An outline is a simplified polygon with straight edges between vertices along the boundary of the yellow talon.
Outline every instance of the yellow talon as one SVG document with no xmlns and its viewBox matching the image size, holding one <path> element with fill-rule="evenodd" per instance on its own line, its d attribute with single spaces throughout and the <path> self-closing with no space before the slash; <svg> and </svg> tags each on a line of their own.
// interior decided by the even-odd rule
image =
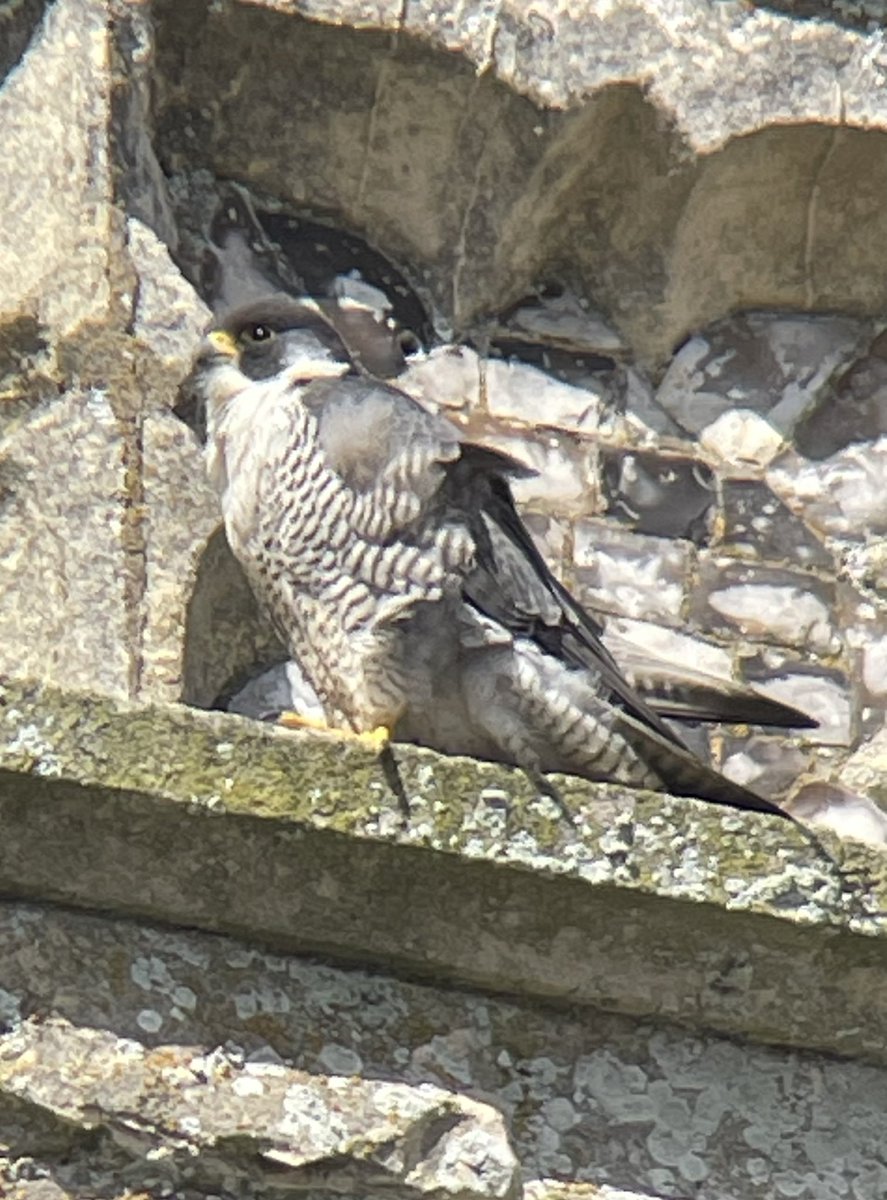
<svg viewBox="0 0 887 1200">
<path fill-rule="evenodd" d="M 277 723 L 287 728 L 303 728 L 325 733 L 342 739 L 356 741 L 365 748 L 377 754 L 381 753 L 390 742 L 391 732 L 386 726 L 379 726 L 370 731 L 358 733 L 350 730 L 328 726 L 322 719 L 305 716 L 293 711 L 288 710 L 281 712 Z"/>
<path fill-rule="evenodd" d="M 366 748 L 377 754 L 381 753 L 388 745 L 391 738 L 391 731 L 385 726 L 378 726 L 372 730 L 356 735 L 359 742 Z"/>
<path fill-rule="evenodd" d="M 305 728 L 323 732 L 345 734 L 349 731 L 338 730 L 327 725 L 323 719 L 304 716 L 294 711 L 285 710 L 278 716 L 278 724 L 288 728 Z"/>
</svg>

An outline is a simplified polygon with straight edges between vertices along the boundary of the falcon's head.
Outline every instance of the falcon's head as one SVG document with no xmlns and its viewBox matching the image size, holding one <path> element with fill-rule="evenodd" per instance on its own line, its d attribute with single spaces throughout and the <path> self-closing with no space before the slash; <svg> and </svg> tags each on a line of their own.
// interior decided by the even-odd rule
<svg viewBox="0 0 887 1200">
<path fill-rule="evenodd" d="M 322 375 L 340 375 L 353 368 L 354 360 L 332 323 L 313 300 L 303 300 L 282 296 L 254 302 L 234 311 L 208 333 L 197 359 L 198 367 L 208 371 L 233 367 L 250 381 L 264 380 L 286 372 L 295 380 L 303 370 L 306 379 Z"/>
<path fill-rule="evenodd" d="M 296 298 L 283 294 L 274 294 L 231 311 L 209 330 L 201 346 L 175 412 L 203 438 L 207 409 L 223 404 L 254 382 L 280 378 L 296 383 L 324 377 L 334 377 L 354 372 L 390 379 L 405 368 L 404 347 L 405 335 L 364 306 L 331 300 Z"/>
</svg>

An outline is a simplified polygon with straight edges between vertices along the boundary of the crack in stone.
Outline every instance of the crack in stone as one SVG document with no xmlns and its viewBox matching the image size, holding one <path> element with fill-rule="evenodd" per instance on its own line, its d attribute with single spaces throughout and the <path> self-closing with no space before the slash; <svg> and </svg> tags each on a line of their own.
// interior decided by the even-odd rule
<svg viewBox="0 0 887 1200">
<path fill-rule="evenodd" d="M 472 175 L 470 192 L 463 213 L 456 242 L 452 278 L 452 290 L 451 294 L 452 318 L 458 328 L 461 324 L 461 284 L 463 271 L 466 266 L 476 265 L 472 256 L 467 253 L 468 231 L 475 211 L 480 190 L 483 171 L 486 165 L 486 151 L 477 156 Z M 476 112 L 476 98 L 480 82 L 480 76 L 475 75 L 467 101 L 465 115 L 460 125 L 456 140 L 458 142 L 466 125 Z M 484 121 L 484 132 L 489 128 L 489 121 Z"/>
<path fill-rule="evenodd" d="M 822 180 L 841 139 L 845 117 L 845 102 L 840 82 L 836 80 L 835 84 L 838 94 L 838 123 L 834 126 L 827 145 L 815 169 L 805 213 L 804 269 L 805 307 L 811 311 L 815 306 L 816 292 L 814 285 L 814 260 L 818 203 L 822 185 Z"/>
<path fill-rule="evenodd" d="M 402 0 L 400 11 L 397 18 L 396 28 L 394 34 L 396 45 L 396 39 L 399 33 L 403 32 L 406 28 L 409 8 L 410 6 L 410 0 Z"/>
<path fill-rule="evenodd" d="M 376 135 L 379 107 L 385 90 L 389 67 L 389 58 L 381 62 L 377 76 L 372 105 L 370 109 L 361 170 L 355 201 L 356 214 L 363 210 L 368 178 L 373 158 L 373 150 Z M 395 31 L 392 38 L 392 54 L 396 48 L 396 42 L 400 31 Z M 401 15 L 401 20 L 405 19 L 408 0 L 405 0 Z"/>
<path fill-rule="evenodd" d="M 495 69 L 496 65 L 496 42 L 500 27 L 500 21 L 504 0 L 499 0 L 492 13 L 484 43 L 482 57 L 477 64 L 477 73 L 480 75 L 491 69 Z"/>
<path fill-rule="evenodd" d="M 129 658 L 127 686 L 129 698 L 133 699 L 139 695 L 144 668 L 144 639 L 147 622 L 147 544 L 144 484 L 143 416 L 137 414 L 123 426 L 125 483 L 123 545 L 126 578 L 125 583 L 126 623 L 128 628 Z"/>
</svg>

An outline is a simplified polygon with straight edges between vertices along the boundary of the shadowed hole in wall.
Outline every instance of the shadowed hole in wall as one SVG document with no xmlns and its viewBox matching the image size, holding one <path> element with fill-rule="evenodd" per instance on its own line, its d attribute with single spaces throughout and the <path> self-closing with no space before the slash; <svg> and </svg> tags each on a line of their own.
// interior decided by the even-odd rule
<svg viewBox="0 0 887 1200">
<path fill-rule="evenodd" d="M 227 708 L 230 697 L 254 675 L 271 665 L 285 660 L 286 654 L 270 625 L 260 612 L 242 569 L 229 549 L 224 530 L 220 528 L 210 539 L 201 559 L 186 618 L 183 702 L 202 708 Z"/>
<path fill-rule="evenodd" d="M 18 3 L 0 5 L 0 81 L 4 78 L 19 62 L 38 31 L 48 5 L 47 0 L 18 0 Z"/>
</svg>

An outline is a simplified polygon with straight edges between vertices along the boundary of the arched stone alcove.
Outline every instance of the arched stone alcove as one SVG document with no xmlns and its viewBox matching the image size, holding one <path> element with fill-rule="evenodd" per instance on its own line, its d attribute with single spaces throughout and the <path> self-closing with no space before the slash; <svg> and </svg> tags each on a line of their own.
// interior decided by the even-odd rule
<svg viewBox="0 0 887 1200">
<path fill-rule="evenodd" d="M 737 309 L 762 306 L 875 313 L 887 303 L 887 219 L 879 200 L 887 180 L 887 139 L 882 132 L 786 118 L 729 129 L 700 148 L 700 134 L 638 81 L 609 82 L 548 105 L 469 60 L 409 33 L 326 24 L 267 6 L 158 2 L 154 7 L 157 45 L 153 87 L 156 156 L 172 180 L 199 168 L 279 198 L 291 211 L 318 214 L 365 237 L 403 271 L 429 302 L 442 327 L 463 333 L 546 278 L 567 280 L 614 320 L 641 360 L 661 367 L 676 344 L 700 325 Z"/>
</svg>

